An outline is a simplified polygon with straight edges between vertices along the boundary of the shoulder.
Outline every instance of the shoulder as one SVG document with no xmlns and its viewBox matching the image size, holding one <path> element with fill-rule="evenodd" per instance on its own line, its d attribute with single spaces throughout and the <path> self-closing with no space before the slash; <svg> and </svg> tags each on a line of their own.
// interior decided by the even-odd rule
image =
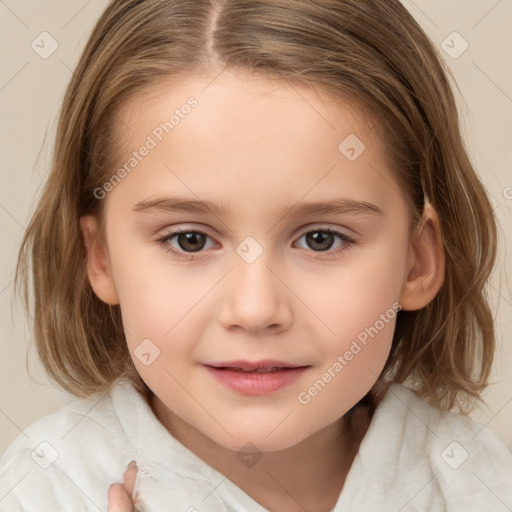
<svg viewBox="0 0 512 512">
<path fill-rule="evenodd" d="M 106 508 L 106 503 L 94 503 L 104 498 L 97 496 L 98 483 L 102 487 L 119 479 L 119 467 L 125 467 L 128 440 L 116 413 L 112 397 L 113 392 L 120 394 L 129 400 L 133 393 L 126 384 L 118 383 L 110 392 L 85 399 L 77 399 L 56 412 L 41 418 L 24 430 L 9 446 L 0 459 L 0 508 L 12 511 L 65 510 L 70 503 L 83 503 L 83 509 L 78 506 L 74 510 L 89 510 L 83 495 L 89 496 L 91 510 L 97 507 Z M 112 479 L 101 483 L 94 480 L 106 478 Z"/>
<path fill-rule="evenodd" d="M 423 494 L 431 493 L 438 496 L 447 510 L 502 510 L 512 507 L 512 453 L 502 439 L 493 431 L 468 417 L 451 412 L 442 412 L 421 399 L 410 389 L 400 384 L 393 384 L 375 413 L 378 427 L 384 436 L 391 439 L 387 456 L 394 458 L 394 463 L 402 466 L 396 470 L 405 478 L 416 474 L 419 484 L 424 483 Z M 374 438 L 383 440 L 379 434 Z"/>
<path fill-rule="evenodd" d="M 443 447 L 442 456 L 443 460 L 449 459 L 458 449 L 456 445 L 449 446 L 453 443 L 459 443 L 460 447 L 475 453 L 487 453 L 497 457 L 505 463 L 505 467 L 512 462 L 512 453 L 502 438 L 495 432 L 467 416 L 463 416 L 453 412 L 444 412 L 439 410 L 420 398 L 410 389 L 403 385 L 394 383 L 389 389 L 383 411 L 388 417 L 393 415 L 401 419 L 412 439 L 421 438 L 422 444 L 428 446 L 431 451 Z M 464 461 L 457 459 L 457 461 L 447 461 L 449 466 L 463 465 Z M 460 458 L 465 454 L 460 450 Z M 445 445 L 448 440 L 449 444 Z M 511 465 L 508 469 L 512 469 Z"/>
</svg>

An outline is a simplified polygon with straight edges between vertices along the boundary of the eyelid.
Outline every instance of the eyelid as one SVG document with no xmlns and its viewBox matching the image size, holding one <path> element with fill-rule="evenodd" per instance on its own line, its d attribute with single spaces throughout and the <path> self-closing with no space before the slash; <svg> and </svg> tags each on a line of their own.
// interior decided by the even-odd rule
<svg viewBox="0 0 512 512">
<path fill-rule="evenodd" d="M 205 229 L 191 227 L 181 224 L 177 227 L 173 228 L 169 226 L 158 238 L 157 241 L 163 250 L 179 259 L 191 261 L 201 259 L 208 256 L 207 250 L 201 250 L 194 252 L 188 252 L 177 249 L 170 245 L 170 240 L 182 233 L 198 233 L 203 235 L 212 241 L 215 245 L 219 246 L 220 245 L 214 237 L 207 233 Z"/>
<path fill-rule="evenodd" d="M 299 234 L 295 236 L 295 239 L 299 238 L 305 234 L 313 231 L 325 231 L 334 233 L 344 237 L 348 239 L 353 239 L 353 236 L 347 233 L 348 232 L 353 233 L 355 237 L 355 235 L 360 235 L 355 230 L 340 226 L 327 223 L 310 223 L 296 230 L 296 232 Z"/>
<path fill-rule="evenodd" d="M 343 229 L 338 226 L 334 227 L 321 224 L 310 224 L 302 228 L 299 236 L 295 237 L 295 240 L 292 245 L 303 252 L 307 257 L 317 261 L 319 260 L 332 261 L 339 257 L 343 254 L 352 249 L 357 245 L 357 241 L 353 237 L 346 234 Z M 330 248 L 324 251 L 316 251 L 297 246 L 298 241 L 308 233 L 322 231 L 330 233 L 338 237 L 342 244 L 334 249 Z"/>
<path fill-rule="evenodd" d="M 199 232 L 207 234 L 213 229 L 207 225 L 199 223 L 188 223 L 184 222 L 186 223 L 166 224 L 164 228 L 159 229 L 158 233 L 165 233 L 172 234 L 182 232 Z"/>
<path fill-rule="evenodd" d="M 317 231 L 323 231 L 331 233 L 338 237 L 343 243 L 341 246 L 334 249 L 329 249 L 325 251 L 318 251 L 297 247 L 298 248 L 315 255 L 315 259 L 326 259 L 336 256 L 352 247 L 356 242 L 352 237 L 348 235 L 339 227 L 334 227 L 323 224 L 309 224 L 302 227 L 299 235 L 295 237 L 292 246 L 296 248 L 296 243 L 304 236 L 309 233 Z M 204 230 L 198 228 L 188 227 L 185 225 L 181 225 L 173 229 L 169 228 L 168 232 L 163 234 L 157 240 L 165 251 L 174 255 L 179 259 L 192 260 L 197 260 L 208 256 L 208 250 L 201 250 L 194 252 L 189 252 L 178 250 L 173 247 L 169 244 L 169 240 L 182 233 L 198 233 L 204 235 L 211 240 L 218 246 L 223 246 Z"/>
</svg>

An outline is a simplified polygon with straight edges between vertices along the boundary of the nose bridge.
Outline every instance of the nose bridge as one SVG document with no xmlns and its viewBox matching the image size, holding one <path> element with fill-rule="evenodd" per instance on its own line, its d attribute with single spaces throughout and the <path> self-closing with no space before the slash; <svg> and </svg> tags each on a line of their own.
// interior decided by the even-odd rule
<svg viewBox="0 0 512 512">
<path fill-rule="evenodd" d="M 255 246 L 251 246 L 250 239 L 245 246 L 244 242 L 238 247 L 233 259 L 233 269 L 227 282 L 220 315 L 220 319 L 225 327 L 238 326 L 252 332 L 256 332 L 271 326 L 275 329 L 286 327 L 291 320 L 291 314 L 290 305 L 283 285 L 270 269 L 272 265 L 269 252 L 263 250 L 257 251 Z"/>
</svg>

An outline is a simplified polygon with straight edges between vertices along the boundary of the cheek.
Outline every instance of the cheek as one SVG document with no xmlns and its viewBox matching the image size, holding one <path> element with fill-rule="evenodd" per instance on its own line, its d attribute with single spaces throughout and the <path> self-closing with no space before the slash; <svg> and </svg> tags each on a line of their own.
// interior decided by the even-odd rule
<svg viewBox="0 0 512 512">
<path fill-rule="evenodd" d="M 192 307 L 207 293 L 212 284 L 199 272 L 185 272 L 174 262 L 170 263 L 163 248 L 159 248 L 157 243 L 147 243 L 135 246 L 124 253 L 112 253 L 112 264 L 116 271 L 114 277 L 116 287 L 119 297 L 125 328 L 140 336 L 162 338 L 187 316 Z"/>
<path fill-rule="evenodd" d="M 377 323 L 377 327 L 382 331 L 382 338 L 392 338 L 393 327 L 388 321 L 382 326 L 381 316 L 390 310 L 388 316 L 394 317 L 394 305 L 399 298 L 402 289 L 406 254 L 405 248 L 383 246 L 381 250 L 370 251 L 366 250 L 354 251 L 348 255 L 339 266 L 332 266 L 310 275 L 296 275 L 297 286 L 295 290 L 303 299 L 317 319 L 326 340 L 331 340 L 330 347 L 338 345 L 337 340 L 343 343 L 358 336 L 361 332 Z"/>
<path fill-rule="evenodd" d="M 338 301 L 336 307 L 331 306 L 330 326 L 337 334 L 323 337 L 321 363 L 315 372 L 297 395 L 298 406 L 306 412 L 304 417 L 307 424 L 306 428 L 315 429 L 315 418 L 322 418 L 325 423 L 333 422 L 363 398 L 373 386 L 381 374 L 391 349 L 397 314 L 401 307 L 396 300 L 397 294 L 393 289 L 393 283 L 384 281 L 372 291 L 367 289 L 365 293 L 353 294 Z"/>
<path fill-rule="evenodd" d="M 308 418 L 320 417 L 329 418 L 333 421 L 359 401 L 371 388 L 379 377 L 390 352 L 397 314 L 401 308 L 398 300 L 402 286 L 406 253 L 405 248 L 387 246 L 372 254 L 368 253 L 354 254 L 354 262 L 325 275 L 325 279 L 320 276 L 315 287 L 311 287 L 311 282 L 303 284 L 303 294 L 307 291 L 308 305 L 317 313 L 325 328 L 318 322 L 319 328 L 318 333 L 322 332 L 321 365 L 297 397 L 298 403 L 308 411 Z"/>
<path fill-rule="evenodd" d="M 377 381 L 387 359 L 391 345 L 392 322 L 387 332 L 383 331 L 363 343 L 356 339 L 340 344 L 338 351 L 333 351 L 332 357 L 328 358 L 325 364 L 297 394 L 297 406 L 300 410 L 304 429 L 313 431 L 319 427 L 317 418 L 321 418 L 322 424 L 329 424 L 335 421 L 349 410 L 364 397 Z"/>
<path fill-rule="evenodd" d="M 119 298 L 127 345 L 137 370 L 150 387 L 152 382 L 161 384 L 163 378 L 168 383 L 172 380 L 170 374 L 179 373 L 180 363 L 191 355 L 203 328 L 201 317 L 196 314 L 201 301 L 212 285 L 198 274 L 186 273 L 167 264 L 164 253 L 155 258 L 155 249 L 144 248 L 123 253 L 112 253 L 111 260 L 116 271 L 114 277 Z"/>
<path fill-rule="evenodd" d="M 201 289 L 191 289 L 185 286 L 181 288 L 179 275 L 169 283 L 161 278 L 156 280 L 154 266 L 149 272 L 139 275 L 131 281 L 130 288 L 120 294 L 123 322 L 128 348 L 136 369 L 140 376 L 151 389 L 175 409 L 180 410 L 188 403 L 182 385 L 188 382 L 190 361 L 194 359 L 195 348 L 201 339 L 201 333 L 204 329 L 202 319 L 197 315 L 199 308 L 194 307 L 205 292 Z"/>
</svg>

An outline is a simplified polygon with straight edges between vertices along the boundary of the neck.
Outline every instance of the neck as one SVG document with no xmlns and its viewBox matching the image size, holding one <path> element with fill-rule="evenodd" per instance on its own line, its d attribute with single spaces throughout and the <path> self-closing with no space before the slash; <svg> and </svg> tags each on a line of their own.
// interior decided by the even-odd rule
<svg viewBox="0 0 512 512">
<path fill-rule="evenodd" d="M 271 512 L 291 512 L 302 508 L 314 512 L 327 512 L 334 508 L 360 444 L 366 432 L 371 418 L 367 410 L 360 408 L 345 416 L 292 447 L 282 450 L 262 453 L 261 459 L 254 465 L 245 465 L 241 463 L 237 452 L 226 448 L 216 443 L 170 411 L 157 397 L 153 396 L 150 402 L 153 410 L 160 421 L 175 438 L 209 465 L 224 475 L 257 502 Z"/>
</svg>

